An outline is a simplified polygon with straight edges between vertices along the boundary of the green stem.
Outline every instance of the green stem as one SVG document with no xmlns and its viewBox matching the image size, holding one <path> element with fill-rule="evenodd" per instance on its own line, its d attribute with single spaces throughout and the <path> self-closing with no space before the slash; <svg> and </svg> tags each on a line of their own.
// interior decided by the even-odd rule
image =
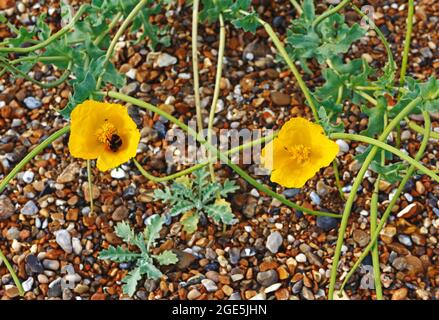
<svg viewBox="0 0 439 320">
<path fill-rule="evenodd" d="M 117 31 L 114 37 L 111 42 L 109 47 L 106 53 L 105 58 L 103 65 L 103 67 L 104 71 L 109 61 L 113 54 L 116 45 L 119 39 L 123 34 L 130 24 L 135 17 L 142 8 L 144 6 L 150 1 L 148 0 L 141 0 L 133 9 L 124 21 Z M 103 74 L 99 76 L 97 82 L 96 87 L 97 91 L 100 87 L 102 82 L 102 78 Z"/>
<path fill-rule="evenodd" d="M 297 12 L 299 16 L 301 16 L 303 12 L 302 8 L 296 0 L 290 0 L 291 4 L 293 5 Z"/>
<path fill-rule="evenodd" d="M 201 110 L 201 101 L 199 87 L 199 78 L 198 55 L 198 18 L 199 4 L 199 0 L 193 0 L 193 5 L 192 28 L 192 54 L 193 74 L 194 92 L 194 96 L 196 111 L 196 119 L 198 128 L 197 130 L 200 134 L 203 130 L 203 124 Z"/>
<path fill-rule="evenodd" d="M 318 24 L 331 15 L 336 13 L 346 6 L 351 0 L 344 0 L 341 2 L 336 6 L 326 11 L 319 16 L 314 20 L 312 24 L 312 27 L 315 31 L 315 29 L 318 25 Z"/>
<path fill-rule="evenodd" d="M 361 91 L 357 90 L 354 89 L 356 93 L 362 97 L 375 106 L 378 104 L 377 100 L 373 98 L 373 97 L 366 93 Z"/>
<path fill-rule="evenodd" d="M 407 26 L 404 43 L 404 47 L 402 59 L 402 63 L 400 71 L 400 86 L 404 85 L 407 67 L 408 61 L 408 57 L 410 48 L 412 33 L 413 26 L 414 4 L 414 0 L 408 0 L 408 7 Z"/>
<path fill-rule="evenodd" d="M 44 83 L 34 79 L 28 75 L 24 72 L 17 68 L 12 65 L 5 59 L 0 58 L 0 64 L 4 65 L 7 69 L 14 74 L 18 74 L 25 79 L 43 88 L 51 88 L 56 87 L 63 83 L 68 77 L 70 73 L 70 69 L 72 65 L 72 63 L 70 60 L 68 67 L 58 79 L 54 81 L 46 83 Z"/>
<path fill-rule="evenodd" d="M 118 12 L 109 25 L 108 29 L 104 32 L 99 35 L 94 41 L 93 44 L 97 46 L 98 46 L 105 37 L 108 33 L 109 34 L 113 27 L 117 24 L 119 20 L 122 16 L 122 12 Z"/>
<path fill-rule="evenodd" d="M 408 127 L 415 131 L 422 134 L 424 133 L 424 128 L 423 128 L 412 121 L 408 121 Z M 439 140 L 439 133 L 437 132 L 432 131 L 429 133 L 430 137 L 430 138 Z M 407 118 L 406 120 L 408 120 Z"/>
<path fill-rule="evenodd" d="M 371 240 L 368 245 L 363 251 L 361 255 L 357 260 L 345 278 L 341 286 L 342 291 L 347 282 L 355 272 L 356 270 L 369 253 L 378 239 L 380 233 L 391 213 L 393 207 L 403 191 L 406 184 L 408 182 L 415 170 L 415 166 L 410 166 L 407 171 L 390 202 L 379 223 L 374 232 L 371 236 Z M 415 156 L 415 161 L 420 161 L 426 149 L 428 142 L 429 138 L 431 121 L 428 112 L 423 111 L 425 122 L 424 136 L 419 149 Z"/>
<path fill-rule="evenodd" d="M 70 127 L 71 126 L 67 125 L 54 133 L 47 138 L 26 155 L 11 171 L 0 183 L 0 193 L 2 193 L 8 184 L 28 162 L 41 152 L 54 141 L 69 131 Z"/>
<path fill-rule="evenodd" d="M 390 146 L 383 142 L 369 137 L 355 134 L 338 133 L 330 134 L 330 138 L 335 139 L 341 139 L 358 141 L 367 143 L 379 148 L 385 150 L 394 154 L 403 160 L 406 161 L 420 171 L 429 176 L 434 180 L 439 183 L 439 177 L 431 170 L 427 168 L 423 165 L 417 161 L 394 147 Z"/>
<path fill-rule="evenodd" d="M 342 244 L 343 246 L 344 237 L 350 214 L 357 191 L 368 168 L 375 156 L 378 150 L 378 147 L 374 146 L 369 152 L 355 179 L 350 193 L 345 206 L 340 225 L 337 242 L 332 264 L 328 294 L 328 299 L 332 300 L 334 295 L 338 264 L 340 259 Z M 378 140 L 382 142 L 386 140 L 387 137 L 400 121 L 414 109 L 423 99 L 419 97 L 411 101 L 386 127 Z"/>
<path fill-rule="evenodd" d="M 207 142 L 210 146 L 212 144 L 213 124 L 220 92 L 220 85 L 222 73 L 222 69 L 225 46 L 226 35 L 223 17 L 221 13 L 219 16 L 220 26 L 219 45 L 215 83 L 214 93 L 210 110 L 208 122 L 207 137 Z M 209 161 L 209 168 L 211 179 L 214 183 L 215 180 L 214 163 Z M 209 150 L 208 157 L 212 159 L 212 154 Z"/>
<path fill-rule="evenodd" d="M 19 291 L 19 295 L 23 297 L 25 293 L 21 283 L 15 271 L 2 251 L 0 249 L 0 258 L 3 262 L 8 270 L 15 284 Z"/>
<path fill-rule="evenodd" d="M 189 134 L 196 138 L 197 141 L 207 148 L 212 151 L 213 154 L 239 174 L 242 178 L 259 190 L 277 199 L 286 205 L 308 214 L 321 216 L 340 217 L 340 215 L 330 213 L 311 210 L 293 203 L 282 196 L 274 192 L 264 185 L 258 182 L 236 165 L 223 153 L 211 145 L 209 145 L 205 139 L 190 127 L 166 112 L 150 104 L 141 100 L 128 96 L 121 93 L 112 91 L 106 92 L 100 92 L 96 93 L 103 96 L 108 96 L 115 99 L 119 99 L 150 111 L 164 117 L 178 126 Z"/>
<path fill-rule="evenodd" d="M 66 56 L 47 56 L 33 55 L 29 55 L 31 56 L 22 57 L 8 62 L 12 65 L 18 64 L 22 62 L 30 61 L 43 62 L 63 61 L 67 61 L 71 59 L 70 58 Z"/>
<path fill-rule="evenodd" d="M 285 48 L 280 40 L 270 25 L 263 20 L 258 18 L 258 22 L 262 25 L 272 40 L 278 51 L 281 56 L 282 56 L 292 72 L 297 81 L 299 86 L 303 93 L 307 102 L 311 109 L 316 122 L 319 122 L 318 112 L 313 100 L 310 92 L 293 61 L 289 56 Z M 248 15 L 249 13 L 245 11 L 239 11 L 244 15 Z"/>
<path fill-rule="evenodd" d="M 88 185 L 88 189 L 90 201 L 90 216 L 93 216 L 94 214 L 94 203 L 93 194 L 92 175 L 91 164 L 91 160 L 87 160 L 87 171 Z"/>
<path fill-rule="evenodd" d="M 52 42 L 61 37 L 69 31 L 79 19 L 86 9 L 88 5 L 81 5 L 81 6 L 75 15 L 72 19 L 67 25 L 51 36 L 45 40 L 35 45 L 28 47 L 24 48 L 20 47 L 0 47 L 0 52 L 17 53 L 27 53 L 36 51 L 45 47 Z"/>
</svg>

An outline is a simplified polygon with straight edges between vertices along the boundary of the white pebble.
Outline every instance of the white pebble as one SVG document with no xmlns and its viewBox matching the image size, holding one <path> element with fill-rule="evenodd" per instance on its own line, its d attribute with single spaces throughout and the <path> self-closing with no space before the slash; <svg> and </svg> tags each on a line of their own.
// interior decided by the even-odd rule
<svg viewBox="0 0 439 320">
<path fill-rule="evenodd" d="M 300 253 L 295 257 L 295 258 L 297 262 L 301 263 L 305 263 L 307 260 L 306 256 L 304 255 L 306 254 Z"/>
<path fill-rule="evenodd" d="M 119 168 L 114 168 L 116 169 L 111 170 L 110 174 L 112 178 L 117 179 L 121 179 L 125 178 L 125 171 L 123 169 Z"/>
</svg>

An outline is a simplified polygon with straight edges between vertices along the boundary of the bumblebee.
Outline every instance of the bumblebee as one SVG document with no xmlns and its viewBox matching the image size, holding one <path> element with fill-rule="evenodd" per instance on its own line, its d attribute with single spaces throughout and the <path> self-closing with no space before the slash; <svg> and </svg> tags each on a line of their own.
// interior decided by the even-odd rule
<svg viewBox="0 0 439 320">
<path fill-rule="evenodd" d="M 115 152 L 119 150 L 119 149 L 122 145 L 122 141 L 119 135 L 115 134 L 112 134 L 110 138 L 108 140 L 108 145 L 111 151 Z"/>
</svg>

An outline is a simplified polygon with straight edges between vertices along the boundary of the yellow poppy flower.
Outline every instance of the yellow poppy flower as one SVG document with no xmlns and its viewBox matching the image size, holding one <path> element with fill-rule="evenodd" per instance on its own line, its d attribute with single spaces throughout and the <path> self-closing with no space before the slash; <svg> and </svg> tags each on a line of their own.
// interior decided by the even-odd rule
<svg viewBox="0 0 439 320">
<path fill-rule="evenodd" d="M 261 154 L 262 165 L 266 168 L 272 170 L 270 180 L 285 187 L 292 188 L 300 188 L 322 168 L 327 166 L 333 161 L 339 150 L 338 145 L 333 141 L 327 138 L 324 134 L 322 127 L 303 118 L 293 118 L 286 122 L 279 132 L 278 136 L 265 146 Z"/>
<path fill-rule="evenodd" d="M 88 159 L 97 159 L 97 168 L 102 171 L 106 171 L 110 169 L 114 168 L 127 161 L 135 156 L 140 138 L 140 133 L 136 126 L 135 122 L 130 117 L 127 110 L 124 106 L 117 104 L 104 103 L 91 100 L 88 100 L 75 107 L 71 114 L 71 131 L 69 141 L 69 149 L 72 156 L 77 158 Z"/>
</svg>

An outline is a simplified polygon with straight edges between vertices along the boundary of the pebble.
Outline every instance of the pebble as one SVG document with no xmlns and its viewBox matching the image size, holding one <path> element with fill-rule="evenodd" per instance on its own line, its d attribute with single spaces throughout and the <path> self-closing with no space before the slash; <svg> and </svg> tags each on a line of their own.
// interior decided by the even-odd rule
<svg viewBox="0 0 439 320">
<path fill-rule="evenodd" d="M 261 285 L 265 287 L 269 287 L 270 286 L 278 281 L 278 275 L 276 271 L 274 270 L 269 270 L 262 272 L 258 272 L 257 277 L 257 282 Z"/>
<path fill-rule="evenodd" d="M 43 272 L 44 270 L 43 266 L 39 260 L 35 255 L 34 255 L 31 254 L 26 257 L 26 269 L 28 273 L 34 273 L 39 274 Z"/>
<path fill-rule="evenodd" d="M 410 237 L 406 235 L 400 234 L 402 235 L 398 235 L 398 239 L 400 243 L 401 243 L 407 247 L 411 247 L 412 246 L 412 242 Z"/>
<path fill-rule="evenodd" d="M 230 249 L 229 253 L 229 257 L 230 263 L 234 265 L 238 264 L 239 260 L 240 260 L 241 250 L 239 247 L 234 247 Z"/>
<path fill-rule="evenodd" d="M 25 105 L 27 108 L 32 110 L 35 109 L 40 108 L 42 105 L 41 101 L 31 96 L 30 97 L 26 97 L 23 101 Z"/>
<path fill-rule="evenodd" d="M 396 290 L 392 293 L 392 294 L 391 300 L 403 300 L 407 297 L 408 291 L 408 289 L 406 288 L 401 288 Z"/>
<path fill-rule="evenodd" d="M 309 300 L 315 300 L 314 294 L 313 294 L 311 290 L 304 286 L 302 289 L 302 295 L 304 299 Z"/>
<path fill-rule="evenodd" d="M 299 194 L 300 193 L 300 189 L 296 188 L 291 188 L 293 189 L 285 189 L 282 194 L 286 197 L 288 198 L 292 198 Z"/>
<path fill-rule="evenodd" d="M 3 220 L 7 219 L 14 214 L 15 210 L 15 208 L 11 201 L 7 197 L 3 196 L 1 197 L 0 198 L 0 221 Z"/>
<path fill-rule="evenodd" d="M 197 289 L 193 289 L 189 291 L 187 295 L 187 299 L 190 300 L 194 300 L 201 296 L 201 294 Z"/>
<path fill-rule="evenodd" d="M 31 200 L 29 200 L 22 208 L 20 212 L 24 215 L 33 215 L 37 214 L 39 210 L 35 203 Z"/>
<path fill-rule="evenodd" d="M 80 169 L 79 163 L 75 162 L 73 162 L 69 164 L 57 178 L 56 182 L 60 184 L 63 184 L 71 182 L 75 180 L 75 176 L 79 173 Z"/>
<path fill-rule="evenodd" d="M 358 229 L 355 229 L 353 233 L 353 240 L 358 243 L 360 247 L 365 247 L 369 242 L 370 238 L 368 233 L 362 230 Z"/>
<path fill-rule="evenodd" d="M 57 244 L 67 253 L 69 253 L 69 254 L 73 252 L 72 242 L 70 233 L 66 230 L 60 230 L 55 232 L 56 240 Z"/>
<path fill-rule="evenodd" d="M 398 257 L 393 260 L 392 265 L 396 270 L 400 271 L 405 270 L 407 266 L 407 262 L 405 258 L 403 257 Z"/>
<path fill-rule="evenodd" d="M 297 262 L 301 263 L 305 263 L 307 260 L 307 258 L 305 254 L 301 253 L 299 253 L 295 258 Z"/>
<path fill-rule="evenodd" d="M 417 181 L 415 185 L 416 186 L 416 190 L 419 194 L 423 194 L 425 191 L 426 190 L 424 185 L 421 183 L 423 182 Z"/>
<path fill-rule="evenodd" d="M 290 105 L 291 101 L 291 97 L 289 94 L 278 92 L 272 92 L 270 96 L 271 96 L 271 99 L 274 104 L 280 106 L 286 106 Z"/>
<path fill-rule="evenodd" d="M 248 300 L 266 300 L 266 296 L 265 293 L 259 293 L 257 294 Z"/>
<path fill-rule="evenodd" d="M 22 177 L 22 179 L 25 183 L 29 184 L 32 183 L 34 177 L 34 173 L 33 172 L 28 170 L 29 171 L 25 171 Z"/>
<path fill-rule="evenodd" d="M 203 279 L 201 282 L 204 287 L 205 287 L 208 292 L 214 292 L 219 289 L 218 288 L 214 281 L 213 281 L 209 279 Z"/>
<path fill-rule="evenodd" d="M 321 201 L 321 200 L 319 196 L 316 192 L 312 191 L 310 194 L 311 201 L 317 205 L 320 205 Z"/>
<path fill-rule="evenodd" d="M 282 285 L 281 283 L 276 283 L 268 287 L 263 291 L 266 293 L 270 293 L 275 291 L 279 289 Z"/>
<path fill-rule="evenodd" d="M 48 297 L 57 297 L 61 296 L 62 292 L 62 289 L 61 284 L 62 280 L 63 279 L 59 278 L 50 283 L 48 287 L 49 287 L 48 293 Z"/>
<path fill-rule="evenodd" d="M 235 292 L 230 296 L 229 300 L 241 300 L 241 296 L 239 292 Z"/>
<path fill-rule="evenodd" d="M 274 254 L 278 252 L 279 249 L 282 244 L 283 240 L 282 236 L 278 231 L 274 231 L 276 232 L 273 232 L 268 236 L 266 244 L 266 248 Z"/>
<path fill-rule="evenodd" d="M 324 231 L 329 231 L 337 227 L 338 221 L 338 219 L 331 217 L 322 216 L 318 216 L 316 219 L 316 225 Z"/>
<path fill-rule="evenodd" d="M 129 211 L 126 207 L 122 205 L 122 206 L 117 207 L 114 211 L 112 215 L 112 220 L 116 221 L 120 221 L 124 220 L 128 217 Z"/>
<path fill-rule="evenodd" d="M 112 169 L 110 173 L 111 177 L 115 179 L 121 179 L 125 178 L 126 174 L 124 170 L 120 168 L 114 168 L 116 169 Z"/>
<path fill-rule="evenodd" d="M 161 68 L 161 67 L 165 67 L 176 64 L 177 62 L 177 58 L 170 55 L 166 53 L 160 53 L 156 61 L 156 65 Z"/>
<path fill-rule="evenodd" d="M 339 153 L 344 154 L 342 153 L 346 153 L 348 152 L 350 148 L 348 143 L 346 141 L 339 139 L 335 141 L 337 142 L 336 143 L 339 147 Z"/>
<path fill-rule="evenodd" d="M 75 237 L 73 237 L 72 240 L 72 245 L 73 251 L 76 255 L 80 255 L 83 249 L 81 243 L 79 239 Z"/>
<path fill-rule="evenodd" d="M 316 185 L 316 189 L 317 193 L 319 196 L 323 196 L 329 193 L 330 189 L 329 188 L 324 182 L 320 181 L 318 181 Z"/>
<path fill-rule="evenodd" d="M 22 282 L 22 286 L 24 291 L 27 292 L 31 290 L 34 282 L 34 279 L 31 277 L 29 277 L 26 281 Z"/>
<path fill-rule="evenodd" d="M 45 268 L 50 270 L 54 270 L 55 271 L 59 269 L 60 265 L 59 261 L 56 260 L 44 259 L 42 263 L 44 267 Z"/>
</svg>

